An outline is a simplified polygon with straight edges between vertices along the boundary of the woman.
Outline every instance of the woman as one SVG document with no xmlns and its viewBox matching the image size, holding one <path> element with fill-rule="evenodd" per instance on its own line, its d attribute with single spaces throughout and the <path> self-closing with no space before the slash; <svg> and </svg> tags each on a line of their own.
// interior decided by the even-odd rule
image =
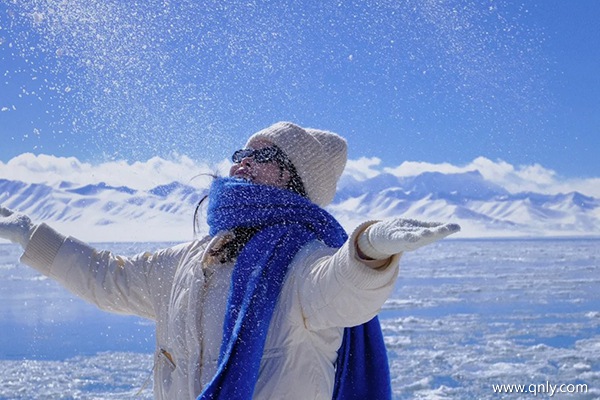
<svg viewBox="0 0 600 400">
<path fill-rule="evenodd" d="M 108 311 L 139 315 L 156 321 L 156 346 L 153 395 L 158 399 L 307 399 L 390 398 L 391 394 L 385 349 L 376 315 L 393 288 L 397 277 L 400 254 L 438 240 L 461 229 L 455 224 L 424 223 L 412 220 L 367 221 L 356 228 L 349 238 L 334 218 L 321 208 L 332 202 L 338 180 L 346 164 L 346 141 L 334 133 L 300 127 L 285 121 L 251 135 L 244 149 L 235 152 L 229 178 L 216 179 L 209 190 L 207 220 L 210 230 L 208 237 L 151 254 L 145 253 L 129 258 L 94 249 L 76 239 L 63 236 L 44 224 L 33 225 L 27 216 L 1 208 L 0 236 L 23 246 L 22 262 L 57 280 L 74 293 Z"/>
</svg>

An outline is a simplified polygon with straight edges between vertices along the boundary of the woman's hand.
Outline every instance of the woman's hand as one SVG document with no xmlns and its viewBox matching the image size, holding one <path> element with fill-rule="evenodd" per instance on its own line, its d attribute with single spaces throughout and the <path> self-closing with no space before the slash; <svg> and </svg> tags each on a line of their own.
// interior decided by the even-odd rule
<svg viewBox="0 0 600 400">
<path fill-rule="evenodd" d="M 413 219 L 396 218 L 389 220 L 376 222 L 359 235 L 357 242 L 360 252 L 372 259 L 386 259 L 392 255 L 407 251 L 412 251 L 441 239 L 449 235 L 460 231 L 460 226 L 456 224 L 417 221 Z"/>
<path fill-rule="evenodd" d="M 20 244 L 24 249 L 28 243 L 35 226 L 27 215 L 15 212 L 7 208 L 0 206 L 0 238 L 6 239 L 14 243 Z"/>
</svg>

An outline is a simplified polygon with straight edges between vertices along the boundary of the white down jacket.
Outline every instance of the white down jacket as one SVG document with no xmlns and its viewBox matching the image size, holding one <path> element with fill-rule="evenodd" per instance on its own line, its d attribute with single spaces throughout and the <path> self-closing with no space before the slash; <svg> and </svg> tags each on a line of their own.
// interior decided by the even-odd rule
<svg viewBox="0 0 600 400">
<path fill-rule="evenodd" d="M 122 257 L 107 251 L 99 251 L 73 238 L 66 238 L 42 223 L 37 228 L 20 260 L 56 280 L 77 295 L 108 311 L 142 316 L 156 321 L 156 344 L 154 378 L 154 395 L 156 399 L 195 399 L 216 371 L 231 274 L 233 264 L 212 264 L 202 259 L 212 242 L 207 238 L 165 249 L 152 254 L 146 253 L 131 257 Z M 254 399 L 331 399 L 334 381 L 334 364 L 341 341 L 343 327 L 361 324 L 375 316 L 393 288 L 398 272 L 398 255 L 382 268 L 374 269 L 359 261 L 355 254 L 355 236 L 363 227 L 358 228 L 343 247 L 336 251 L 317 241 L 311 242 L 301 249 L 291 264 L 269 328 L 254 395 Z"/>
</svg>

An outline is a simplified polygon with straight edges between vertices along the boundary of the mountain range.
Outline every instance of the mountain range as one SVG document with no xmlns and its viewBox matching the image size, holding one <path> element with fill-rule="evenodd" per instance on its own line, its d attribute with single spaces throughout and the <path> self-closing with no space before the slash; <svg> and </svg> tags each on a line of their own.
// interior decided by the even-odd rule
<svg viewBox="0 0 600 400">
<path fill-rule="evenodd" d="M 457 222 L 463 227 L 457 238 L 539 237 L 600 237 L 600 199 L 575 192 L 551 195 L 531 192 L 511 193 L 502 187 L 485 179 L 477 170 L 459 173 L 424 172 L 412 177 L 400 177 L 387 173 L 382 173 L 370 178 L 359 179 L 350 174 L 342 175 L 335 200 L 327 209 L 349 230 L 364 220 L 400 217 L 432 221 Z M 30 183 L 8 179 L 0 179 L 0 205 L 26 213 L 36 222 L 45 222 L 63 232 L 87 241 L 102 242 L 129 241 L 183 241 L 193 238 L 193 215 L 197 204 L 207 192 L 207 187 L 195 187 L 179 182 L 160 185 L 144 190 L 101 183 L 81 185 L 66 181 L 51 183 Z M 207 228 L 201 226 L 200 233 Z"/>
</svg>

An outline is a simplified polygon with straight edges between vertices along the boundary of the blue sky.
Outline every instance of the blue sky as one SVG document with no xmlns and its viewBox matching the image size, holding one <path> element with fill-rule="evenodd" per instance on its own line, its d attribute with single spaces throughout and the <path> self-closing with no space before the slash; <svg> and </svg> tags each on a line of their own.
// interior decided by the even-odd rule
<svg viewBox="0 0 600 400">
<path fill-rule="evenodd" d="M 566 177 L 598 177 L 597 145 L 600 128 L 600 4 L 596 0 L 560 1 L 402 1 L 306 2 L 288 5 L 277 2 L 224 2 L 163 1 L 131 2 L 98 0 L 62 2 L 24 0 L 16 3 L 0 2 L 0 161 L 7 161 L 21 153 L 73 156 L 90 163 L 124 159 L 131 161 L 182 154 L 198 160 L 218 161 L 240 146 L 251 133 L 281 119 L 335 131 L 348 138 L 351 158 L 380 157 L 383 165 L 396 166 L 406 160 L 466 165 L 479 156 L 516 165 L 540 164 Z"/>
</svg>

